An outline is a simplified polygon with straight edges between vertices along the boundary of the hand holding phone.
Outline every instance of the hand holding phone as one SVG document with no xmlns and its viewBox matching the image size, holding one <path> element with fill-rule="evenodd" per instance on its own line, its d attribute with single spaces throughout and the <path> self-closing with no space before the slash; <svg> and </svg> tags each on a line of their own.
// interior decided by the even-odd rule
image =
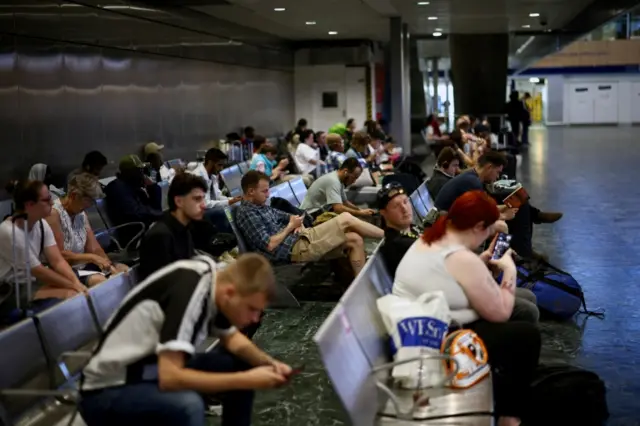
<svg viewBox="0 0 640 426">
<path fill-rule="evenodd" d="M 512 237 L 511 234 L 499 233 L 496 240 L 493 252 L 491 258 L 493 260 L 497 260 L 503 257 L 506 252 L 509 248 Z"/>
</svg>

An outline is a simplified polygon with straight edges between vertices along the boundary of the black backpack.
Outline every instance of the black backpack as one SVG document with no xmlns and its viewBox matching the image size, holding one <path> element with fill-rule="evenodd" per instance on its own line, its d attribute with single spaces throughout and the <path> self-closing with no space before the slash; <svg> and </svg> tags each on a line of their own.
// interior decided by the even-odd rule
<svg viewBox="0 0 640 426">
<path fill-rule="evenodd" d="M 555 364 L 557 365 L 539 365 L 531 385 L 531 395 L 527 404 L 530 411 L 523 419 L 523 425 L 530 426 L 558 426 L 562 425 L 601 426 L 609 416 L 606 398 L 606 390 L 604 382 L 595 373 L 573 366 Z"/>
</svg>

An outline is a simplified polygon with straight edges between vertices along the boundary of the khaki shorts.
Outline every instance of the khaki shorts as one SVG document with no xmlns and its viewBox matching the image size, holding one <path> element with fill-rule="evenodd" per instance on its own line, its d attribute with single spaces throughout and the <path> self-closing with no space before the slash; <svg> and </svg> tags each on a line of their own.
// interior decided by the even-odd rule
<svg viewBox="0 0 640 426">
<path fill-rule="evenodd" d="M 322 259 L 332 259 L 346 256 L 343 247 L 347 240 L 345 232 L 346 226 L 344 217 L 339 216 L 312 228 L 308 228 L 301 231 L 299 239 L 292 248 L 291 257 L 292 262 L 305 262 L 316 261 Z"/>
</svg>

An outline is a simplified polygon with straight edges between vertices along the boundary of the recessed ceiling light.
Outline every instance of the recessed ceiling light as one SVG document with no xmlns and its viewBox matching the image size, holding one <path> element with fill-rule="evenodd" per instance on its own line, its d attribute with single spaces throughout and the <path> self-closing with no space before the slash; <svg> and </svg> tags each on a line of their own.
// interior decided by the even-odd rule
<svg viewBox="0 0 640 426">
<path fill-rule="evenodd" d="M 541 15 L 538 13 L 531 13 L 530 12 L 529 17 L 538 17 Z"/>
<path fill-rule="evenodd" d="M 417 3 L 417 4 L 421 6 L 427 5 L 431 4 L 427 1 L 421 1 Z"/>
<path fill-rule="evenodd" d="M 530 28 L 530 25 L 522 25 L 522 28 Z"/>
<path fill-rule="evenodd" d="M 281 11 L 285 11 L 287 9 L 285 8 L 274 8 L 274 11 L 281 12 Z"/>
<path fill-rule="evenodd" d="M 308 21 L 307 20 L 306 25 L 316 25 L 316 22 L 314 21 Z"/>
<path fill-rule="evenodd" d="M 440 32 L 434 32 L 433 35 L 434 37 L 438 37 L 442 36 L 442 33 Z"/>
<path fill-rule="evenodd" d="M 436 20 L 439 18 L 435 16 L 430 16 L 429 15 L 428 20 Z"/>
<path fill-rule="evenodd" d="M 339 33 L 336 31 L 329 31 L 328 34 L 331 35 L 336 35 Z"/>
</svg>

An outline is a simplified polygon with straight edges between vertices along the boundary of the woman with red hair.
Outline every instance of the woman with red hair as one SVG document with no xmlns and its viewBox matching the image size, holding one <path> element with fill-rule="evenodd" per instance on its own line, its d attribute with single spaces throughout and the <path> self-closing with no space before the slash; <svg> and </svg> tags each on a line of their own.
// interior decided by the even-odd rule
<svg viewBox="0 0 640 426">
<path fill-rule="evenodd" d="M 457 198 L 446 215 L 441 216 L 432 227 L 426 230 L 421 239 L 416 241 L 407 252 L 397 268 L 393 289 L 395 295 L 414 299 L 426 292 L 442 291 L 449 305 L 452 320 L 466 328 L 472 329 L 484 340 L 492 369 L 497 413 L 500 417 L 499 425 L 518 425 L 526 407 L 528 387 L 538 362 L 540 350 L 540 334 L 536 326 L 530 322 L 508 321 L 512 314 L 515 297 L 515 285 L 517 274 L 511 250 L 498 260 L 491 260 L 494 245 L 478 256 L 474 251 L 495 232 L 494 225 L 500 216 L 496 203 L 491 197 L 482 191 L 470 191 Z M 495 272 L 502 272 L 501 283 L 496 282 L 490 268 Z"/>
</svg>

